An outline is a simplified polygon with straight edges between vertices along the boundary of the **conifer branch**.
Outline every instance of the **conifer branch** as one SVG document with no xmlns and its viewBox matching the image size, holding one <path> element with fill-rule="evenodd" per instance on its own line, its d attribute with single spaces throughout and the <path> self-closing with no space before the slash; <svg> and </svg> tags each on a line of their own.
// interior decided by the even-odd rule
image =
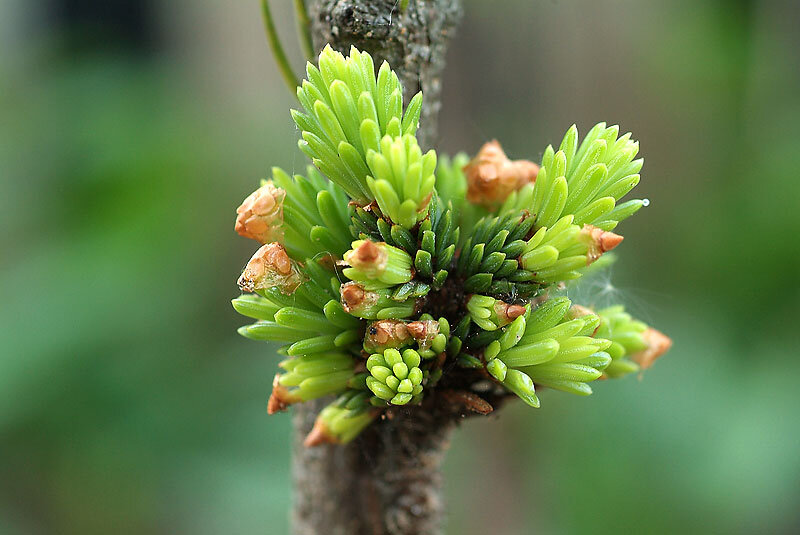
<svg viewBox="0 0 800 535">
<path fill-rule="evenodd" d="M 305 112 L 292 112 L 301 133 L 300 148 L 329 180 L 310 167 L 307 176 L 290 177 L 278 168 L 237 210 L 236 231 L 263 244 L 239 280 L 243 291 L 257 293 L 234 299 L 234 308 L 257 321 L 239 331 L 248 338 L 287 342 L 270 403 L 271 411 L 333 393 L 341 396 L 322 412 L 306 443 L 347 442 L 389 406 L 417 405 L 436 392 L 438 382 L 457 384 L 478 369 L 533 407 L 541 406 L 537 386 L 580 395 L 592 394 L 590 383 L 600 378 L 618 378 L 647 367 L 670 346 L 668 339 L 615 306 L 595 312 L 549 293 L 561 283 L 581 277 L 590 265 L 623 241 L 612 229 L 644 206 L 641 200 L 617 204 L 639 181 L 643 159 L 635 159 L 639 145 L 615 126 L 595 125 L 580 144 L 576 126 L 569 127 L 557 150 L 548 145 L 540 166 L 524 160 L 510 161 L 496 141 L 484 146 L 473 160 L 445 158 L 438 174 L 436 152 L 422 153 L 415 137 L 423 99 L 419 93 L 404 107 L 400 80 L 385 61 L 376 74 L 371 56 L 352 47 L 348 57 L 326 46 L 296 92 Z M 469 215 L 484 213 L 476 222 Z"/>
<path fill-rule="evenodd" d="M 238 281 L 244 294 L 232 301 L 237 312 L 256 321 L 239 329 L 246 338 L 281 342 L 281 370 L 274 379 L 268 409 L 272 413 L 317 399 L 326 401 L 299 448 L 331 444 L 349 453 L 392 434 L 405 475 L 423 474 L 425 492 L 435 487 L 415 465 L 418 461 L 437 470 L 446 434 L 455 419 L 466 414 L 489 414 L 511 397 L 540 408 L 543 388 L 586 396 L 597 379 L 620 378 L 649 368 L 672 344 L 668 337 L 627 314 L 621 306 L 592 310 L 557 295 L 561 287 L 609 264 L 607 253 L 624 241 L 616 227 L 646 205 L 646 201 L 622 199 L 638 184 L 643 163 L 631 134 L 620 135 L 619 127 L 599 123 L 581 140 L 573 124 L 556 148 L 548 146 L 540 163 L 507 157 L 498 141 L 488 143 L 472 158 L 461 152 L 452 158 L 421 149 L 420 118 L 427 116 L 421 91 L 407 88 L 386 60 L 377 69 L 372 55 L 353 46 L 346 55 L 326 45 L 315 63 L 307 63 L 306 79 L 295 85 L 301 109 L 291 111 L 300 132 L 299 147 L 311 160 L 305 175 L 290 176 L 277 167 L 237 209 L 236 232 L 261 244 Z M 384 516 L 364 522 L 384 522 L 394 514 L 408 515 L 389 498 L 414 492 L 395 480 L 373 513 Z M 286 80 L 291 73 L 271 25 L 268 4 L 263 0 L 267 32 Z M 337 464 L 362 473 L 360 460 L 350 459 Z M 391 533 L 416 533 L 409 522 Z M 362 511 L 360 495 L 348 511 Z M 426 520 L 436 525 L 438 508 Z M 342 517 L 336 526 L 347 526 L 351 520 Z M 308 463 L 315 456 L 300 455 Z"/>
</svg>

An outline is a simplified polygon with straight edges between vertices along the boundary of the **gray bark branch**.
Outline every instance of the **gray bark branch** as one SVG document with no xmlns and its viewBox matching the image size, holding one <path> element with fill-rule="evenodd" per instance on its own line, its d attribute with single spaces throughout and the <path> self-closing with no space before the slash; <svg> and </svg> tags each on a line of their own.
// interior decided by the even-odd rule
<svg viewBox="0 0 800 535">
<path fill-rule="evenodd" d="M 309 448 L 303 447 L 303 439 L 312 426 L 317 413 L 325 402 L 302 404 L 296 408 L 293 420 L 295 432 L 293 447 L 294 505 L 292 521 L 295 535 L 409 535 L 414 534 L 435 535 L 441 533 L 444 515 L 441 466 L 455 422 L 452 416 L 413 408 L 401 409 L 393 414 L 393 418 L 376 422 L 348 445 L 326 445 Z"/>
<path fill-rule="evenodd" d="M 431 396 L 423 406 L 393 409 L 388 414 L 392 417 L 375 422 L 350 444 L 342 446 L 328 445 L 306 448 L 302 444 L 319 411 L 329 400 L 304 403 L 294 407 L 293 472 L 294 485 L 292 523 L 295 535 L 437 535 L 442 532 L 444 513 L 441 466 L 457 416 L 444 408 Z M 429 148 L 436 140 L 436 125 L 440 104 L 441 77 L 448 40 L 460 16 L 460 0 L 410 0 L 406 11 L 400 12 L 400 0 L 308 0 L 314 45 L 318 52 L 327 44 L 346 54 L 351 45 L 372 54 L 377 66 L 384 60 L 389 62 L 403 83 L 405 103 L 420 89 L 424 94 L 424 104 L 418 137 L 423 147 Z"/>
</svg>

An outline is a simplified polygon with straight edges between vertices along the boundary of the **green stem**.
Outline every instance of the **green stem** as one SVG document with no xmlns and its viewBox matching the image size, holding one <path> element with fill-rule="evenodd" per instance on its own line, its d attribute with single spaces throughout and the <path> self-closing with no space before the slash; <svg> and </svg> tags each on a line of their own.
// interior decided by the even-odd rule
<svg viewBox="0 0 800 535">
<path fill-rule="evenodd" d="M 295 76 L 289 64 L 276 31 L 268 2 L 268 0 L 261 0 L 262 12 L 263 19 L 268 41 L 282 76 L 292 94 L 295 94 L 296 89 L 299 85 L 299 81 Z"/>
<path fill-rule="evenodd" d="M 298 36 L 303 53 L 308 61 L 313 61 L 315 56 L 311 33 L 311 26 L 305 2 L 305 0 L 294 0 Z"/>
</svg>

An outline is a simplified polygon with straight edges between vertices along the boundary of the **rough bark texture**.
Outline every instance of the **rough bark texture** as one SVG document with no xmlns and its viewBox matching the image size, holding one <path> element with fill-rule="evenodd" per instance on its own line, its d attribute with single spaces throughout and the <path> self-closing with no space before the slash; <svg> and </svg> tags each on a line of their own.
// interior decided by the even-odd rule
<svg viewBox="0 0 800 535">
<path fill-rule="evenodd" d="M 453 416 L 425 412 L 416 407 L 395 411 L 392 418 L 377 422 L 368 428 L 353 442 L 345 446 L 327 445 L 304 449 L 303 439 L 311 427 L 318 411 L 324 402 L 302 405 L 295 410 L 294 421 L 295 428 L 293 470 L 295 488 L 293 520 L 294 533 L 306 535 L 441 534 L 444 509 L 441 493 L 442 480 L 441 466 L 454 424 Z"/>
<path fill-rule="evenodd" d="M 385 419 L 374 423 L 349 445 L 305 448 L 303 442 L 319 411 L 329 400 L 301 404 L 294 409 L 293 473 L 294 483 L 293 532 L 297 535 L 435 535 L 441 533 L 444 514 L 441 467 L 450 436 L 460 413 L 443 398 L 430 396 L 421 407 L 391 409 Z M 460 15 L 459 0 L 409 0 L 406 11 L 400 12 L 400 0 L 308 0 L 314 44 L 318 51 L 328 43 L 345 54 L 352 45 L 373 55 L 377 65 L 386 59 L 401 78 L 406 103 L 420 89 L 424 94 L 424 104 L 419 133 L 420 143 L 427 147 L 435 141 L 442 72 L 447 41 Z"/>
</svg>

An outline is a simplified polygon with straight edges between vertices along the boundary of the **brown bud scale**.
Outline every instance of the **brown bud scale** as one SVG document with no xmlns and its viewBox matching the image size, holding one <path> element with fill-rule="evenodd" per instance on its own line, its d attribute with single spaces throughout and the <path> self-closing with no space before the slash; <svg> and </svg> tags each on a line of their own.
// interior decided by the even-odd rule
<svg viewBox="0 0 800 535">
<path fill-rule="evenodd" d="M 420 320 L 408 323 L 408 330 L 413 338 L 417 341 L 420 347 L 424 349 L 430 346 L 433 340 L 439 333 L 439 322 L 434 320 Z"/>
<path fill-rule="evenodd" d="M 341 296 L 341 302 L 345 311 L 349 313 L 359 308 L 367 307 L 375 304 L 378 299 L 378 294 L 366 290 L 358 283 L 352 281 L 342 285 L 340 290 Z"/>
<path fill-rule="evenodd" d="M 280 384 L 280 374 L 276 374 L 273 381 L 273 389 L 268 402 L 267 410 L 270 415 L 286 410 L 289 405 L 302 401 L 299 397 L 293 394 L 285 387 Z"/>
<path fill-rule="evenodd" d="M 402 345 L 410 339 L 411 335 L 405 321 L 388 319 L 372 322 L 367 326 L 364 341 L 364 346 L 368 351 L 382 347 L 398 347 Z"/>
<path fill-rule="evenodd" d="M 331 433 L 326 424 L 319 417 L 315 422 L 312 429 L 305 438 L 303 443 L 305 447 L 312 447 L 328 443 L 329 444 L 336 444 L 339 442 L 336 436 Z"/>
<path fill-rule="evenodd" d="M 369 240 L 363 240 L 356 248 L 344 254 L 344 263 L 368 273 L 372 273 L 376 276 L 384 271 L 388 263 L 388 254 L 385 248 L 373 242 Z"/>
<path fill-rule="evenodd" d="M 618 246 L 623 240 L 623 236 L 614 233 L 609 231 L 605 231 L 592 225 L 585 224 L 580 232 L 581 236 L 588 246 L 587 257 L 587 265 L 589 265 L 598 259 L 603 253 L 611 250 Z"/>
<path fill-rule="evenodd" d="M 235 231 L 242 236 L 265 243 L 282 239 L 281 226 L 283 222 L 282 206 L 286 193 L 282 188 L 276 188 L 272 182 L 268 181 L 267 183 L 248 196 L 236 210 L 237 214 L 235 225 Z"/>
<path fill-rule="evenodd" d="M 642 370 L 650 368 L 657 359 L 669 350 L 672 345 L 672 340 L 667 336 L 654 328 L 649 328 L 641 334 L 648 346 L 647 348 L 634 354 L 632 354 L 630 358 L 639 365 Z"/>
<path fill-rule="evenodd" d="M 494 311 L 497 316 L 501 326 L 507 325 L 517 318 L 525 313 L 526 309 L 525 306 L 509 304 L 499 300 L 497 300 L 494 306 Z"/>
<path fill-rule="evenodd" d="M 485 415 L 491 413 L 494 409 L 490 403 L 474 393 L 462 390 L 443 390 L 442 395 L 446 400 L 458 407 L 462 407 L 479 414 Z"/>
<path fill-rule="evenodd" d="M 477 154 L 463 169 L 468 183 L 467 198 L 470 202 L 491 207 L 503 202 L 511 193 L 536 180 L 539 170 L 539 165 L 526 160 L 513 160 L 508 159 L 497 139 L 483 145 Z"/>
<path fill-rule="evenodd" d="M 252 292 L 258 290 L 276 287 L 280 289 L 283 294 L 292 294 L 302 282 L 303 278 L 296 263 L 291 260 L 282 245 L 276 242 L 262 245 L 248 263 L 238 281 L 238 285 L 243 291 Z"/>
</svg>

